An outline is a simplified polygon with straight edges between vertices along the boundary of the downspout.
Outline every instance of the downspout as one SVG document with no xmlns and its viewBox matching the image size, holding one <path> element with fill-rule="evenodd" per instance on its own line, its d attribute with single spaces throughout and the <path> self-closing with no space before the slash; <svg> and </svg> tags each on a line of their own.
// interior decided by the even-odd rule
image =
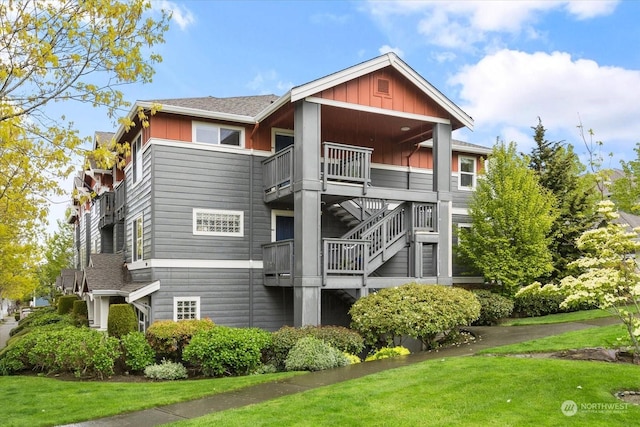
<svg viewBox="0 0 640 427">
<path fill-rule="evenodd" d="M 253 227 L 254 221 L 254 206 L 253 195 L 254 173 L 254 157 L 252 154 L 249 158 L 249 173 L 250 175 L 248 192 L 249 196 L 249 249 L 248 247 L 249 252 L 248 257 L 250 261 L 249 276 L 249 325 L 251 328 L 254 324 L 254 294 L 253 290 L 254 280 L 254 272 L 252 255 L 253 251 L 254 237 L 254 231 Z M 252 149 L 254 148 L 253 141 L 254 136 L 259 127 L 259 123 L 256 123 L 250 135 L 250 141 Z"/>
</svg>

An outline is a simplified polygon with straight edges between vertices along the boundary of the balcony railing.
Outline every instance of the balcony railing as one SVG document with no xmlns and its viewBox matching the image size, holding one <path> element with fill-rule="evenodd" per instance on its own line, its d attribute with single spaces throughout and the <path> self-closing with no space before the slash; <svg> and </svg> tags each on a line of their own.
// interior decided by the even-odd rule
<svg viewBox="0 0 640 427">
<path fill-rule="evenodd" d="M 126 186 L 123 180 L 115 189 L 115 221 L 124 220 L 126 213 Z"/>
<path fill-rule="evenodd" d="M 293 239 L 289 239 L 263 245 L 263 275 L 267 278 L 274 284 L 278 286 L 291 286 L 293 283 L 293 261 L 294 263 Z"/>
<path fill-rule="evenodd" d="M 108 226 L 113 225 L 115 216 L 115 192 L 106 192 L 99 196 L 99 200 L 100 216 L 99 223 L 99 227 L 102 228 Z"/>
<path fill-rule="evenodd" d="M 369 242 L 365 240 L 325 238 L 323 241 L 323 267 L 322 271 L 323 277 L 323 283 L 327 283 L 327 276 L 332 275 L 337 275 L 362 276 L 362 285 L 366 286 L 367 269 L 369 253 Z"/>
<path fill-rule="evenodd" d="M 263 161 L 263 183 L 265 193 L 276 193 L 277 196 L 283 188 L 288 187 L 291 183 L 293 175 L 293 170 L 294 166 L 293 161 L 293 146 L 290 146 L 282 150 L 281 150 L 274 155 Z"/>
<path fill-rule="evenodd" d="M 436 231 L 436 227 L 437 221 L 436 216 L 437 214 L 436 205 L 432 203 L 426 204 L 419 204 L 417 203 L 413 205 L 413 227 L 415 231 Z"/>
<path fill-rule="evenodd" d="M 363 185 L 363 195 L 371 184 L 371 154 L 373 150 L 369 148 L 326 142 L 323 145 L 324 169 L 322 175 L 324 190 L 326 190 L 328 182 L 337 182 Z M 265 195 L 274 195 L 277 199 L 284 190 L 289 190 L 294 174 L 294 165 L 293 146 L 289 146 L 263 161 L 263 186 Z"/>
<path fill-rule="evenodd" d="M 323 174 L 323 188 L 326 190 L 328 182 L 332 181 L 362 184 L 363 188 L 363 194 L 366 194 L 366 189 L 371 183 L 371 157 L 372 149 L 363 147 L 340 144 L 329 142 L 323 144 L 324 169 Z"/>
</svg>

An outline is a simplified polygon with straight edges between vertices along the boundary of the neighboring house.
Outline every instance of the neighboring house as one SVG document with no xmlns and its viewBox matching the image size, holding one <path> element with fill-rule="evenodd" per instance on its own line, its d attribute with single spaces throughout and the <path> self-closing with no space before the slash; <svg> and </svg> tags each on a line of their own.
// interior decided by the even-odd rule
<svg viewBox="0 0 640 427">
<path fill-rule="evenodd" d="M 452 130 L 474 126 L 471 118 L 392 52 L 289 90 L 281 98 L 273 95 L 226 98 L 207 97 L 136 102 L 128 117 L 139 126 L 97 136 L 96 144 L 106 137 L 131 145 L 124 169 L 101 170 L 91 160 L 76 180 L 75 207 L 69 219 L 76 227 L 77 268 L 84 271 L 75 291 L 90 303 L 89 316 L 93 326 L 104 330 L 109 302 L 126 301 L 135 306 L 142 329 L 151 322 L 162 319 L 210 318 L 216 323 L 234 326 L 254 326 L 274 330 L 284 325 L 347 324 L 350 304 L 373 290 L 412 282 L 449 285 L 479 279 L 462 275 L 466 269 L 453 261 L 454 227 L 468 223 L 466 207 L 488 148 L 452 140 Z M 139 108 L 150 116 L 147 128 L 139 125 Z M 155 115 L 149 113 L 156 103 L 163 107 Z"/>
</svg>

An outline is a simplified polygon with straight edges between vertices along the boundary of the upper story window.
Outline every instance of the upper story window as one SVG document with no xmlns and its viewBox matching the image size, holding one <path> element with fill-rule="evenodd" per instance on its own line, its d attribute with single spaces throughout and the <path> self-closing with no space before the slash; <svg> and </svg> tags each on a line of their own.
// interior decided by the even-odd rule
<svg viewBox="0 0 640 427">
<path fill-rule="evenodd" d="M 137 183 L 141 179 L 142 175 L 142 137 L 140 133 L 134 140 L 131 144 L 131 151 L 132 173 L 132 183 Z"/>
<path fill-rule="evenodd" d="M 140 216 L 132 221 L 132 263 L 143 259 L 144 255 L 144 229 L 143 218 L 144 217 Z"/>
<path fill-rule="evenodd" d="M 244 232 L 243 229 L 243 211 L 199 209 L 193 209 L 193 235 L 227 236 L 242 237 Z"/>
<path fill-rule="evenodd" d="M 243 136 L 243 129 L 241 128 L 230 127 L 201 122 L 193 122 L 193 142 L 220 145 L 242 147 L 244 139 Z"/>
<path fill-rule="evenodd" d="M 476 184 L 476 157 L 459 156 L 458 179 L 458 189 L 466 189 L 470 190 L 475 188 Z"/>
</svg>

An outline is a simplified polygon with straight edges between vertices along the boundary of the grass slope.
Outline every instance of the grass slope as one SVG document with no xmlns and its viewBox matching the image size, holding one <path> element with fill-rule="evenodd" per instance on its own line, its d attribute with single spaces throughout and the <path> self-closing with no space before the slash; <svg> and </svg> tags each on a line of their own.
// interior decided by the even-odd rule
<svg viewBox="0 0 640 427">
<path fill-rule="evenodd" d="M 460 357 L 429 361 L 302 393 L 238 409 L 212 414 L 197 419 L 171 424 L 179 427 L 220 425 L 229 426 L 369 426 L 480 426 L 541 426 L 587 425 L 592 426 L 634 425 L 640 415 L 640 408 L 620 403 L 611 393 L 618 390 L 637 389 L 639 385 L 640 368 L 636 366 L 591 362 L 493 357 Z M 580 409 L 571 419 L 561 412 L 561 404 L 571 399 L 578 404 L 619 404 L 619 410 L 601 413 Z"/>
</svg>

